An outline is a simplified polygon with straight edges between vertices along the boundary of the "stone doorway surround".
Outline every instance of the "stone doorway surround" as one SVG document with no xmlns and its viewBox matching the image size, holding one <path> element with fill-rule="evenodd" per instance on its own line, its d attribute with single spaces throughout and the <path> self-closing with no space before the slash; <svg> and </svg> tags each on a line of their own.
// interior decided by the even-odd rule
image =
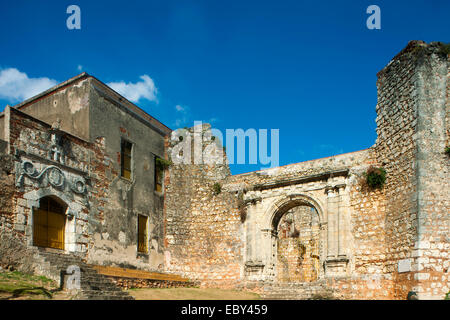
<svg viewBox="0 0 450 320">
<path fill-rule="evenodd" d="M 31 213 L 29 217 L 29 222 L 25 227 L 25 234 L 27 237 L 27 246 L 34 246 L 33 241 L 33 222 L 34 210 L 38 209 L 42 198 L 50 196 L 57 198 L 67 206 L 65 214 L 65 222 L 64 253 L 77 252 L 77 219 L 81 213 L 82 207 L 79 203 L 72 201 L 61 192 L 50 187 L 34 190 L 24 194 L 24 199 L 26 199 L 26 205 L 29 209 Z"/>
<path fill-rule="evenodd" d="M 319 268 L 317 278 L 321 279 L 329 277 L 346 275 L 349 270 L 349 257 L 351 253 L 348 245 L 349 239 L 349 197 L 346 181 L 348 174 L 348 170 L 342 170 L 335 172 L 328 172 L 310 177 L 304 177 L 300 179 L 263 185 L 257 185 L 245 193 L 244 197 L 247 213 L 247 219 L 245 223 L 245 259 L 244 272 L 246 280 L 253 281 L 262 281 L 277 282 L 277 252 L 278 234 L 277 230 L 280 220 L 286 212 L 297 206 L 308 206 L 314 208 L 319 218 Z"/>
</svg>

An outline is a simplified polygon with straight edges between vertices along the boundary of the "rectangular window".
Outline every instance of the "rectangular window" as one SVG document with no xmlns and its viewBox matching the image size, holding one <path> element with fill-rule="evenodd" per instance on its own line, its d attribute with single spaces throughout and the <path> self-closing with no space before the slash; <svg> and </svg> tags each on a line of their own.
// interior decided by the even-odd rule
<svg viewBox="0 0 450 320">
<path fill-rule="evenodd" d="M 121 176 L 127 179 L 131 179 L 131 173 L 132 145 L 129 141 L 122 140 L 121 147 Z"/>
<path fill-rule="evenodd" d="M 138 252 L 142 253 L 146 253 L 148 252 L 148 248 L 147 243 L 148 243 L 147 236 L 147 223 L 148 217 L 146 216 L 138 215 Z"/>
<path fill-rule="evenodd" d="M 156 156 L 155 159 L 155 190 L 158 192 L 162 192 L 163 186 L 164 168 L 160 160 L 162 160 L 160 158 Z"/>
</svg>

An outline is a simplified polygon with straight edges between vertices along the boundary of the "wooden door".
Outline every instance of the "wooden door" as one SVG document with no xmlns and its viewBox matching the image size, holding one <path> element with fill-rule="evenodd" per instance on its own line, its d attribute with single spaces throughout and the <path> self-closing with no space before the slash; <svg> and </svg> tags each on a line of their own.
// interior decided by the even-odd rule
<svg viewBox="0 0 450 320">
<path fill-rule="evenodd" d="M 42 247 L 47 247 L 59 249 L 64 249 L 64 239 L 65 219 L 64 210 L 59 204 L 55 204 L 53 200 L 43 200 L 39 209 L 34 209 L 33 222 L 33 237 L 34 245 Z"/>
</svg>

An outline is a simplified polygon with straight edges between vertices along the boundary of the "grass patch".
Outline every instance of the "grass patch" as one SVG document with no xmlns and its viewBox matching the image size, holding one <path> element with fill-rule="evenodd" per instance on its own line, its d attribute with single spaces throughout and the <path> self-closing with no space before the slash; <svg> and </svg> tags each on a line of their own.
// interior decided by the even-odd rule
<svg viewBox="0 0 450 320">
<path fill-rule="evenodd" d="M 137 289 L 128 290 L 129 294 L 133 296 L 137 300 L 259 300 L 260 296 L 255 293 L 245 291 L 210 288 L 170 288 L 166 289 L 148 288 L 143 288 Z"/>
<path fill-rule="evenodd" d="M 6 300 L 11 299 L 51 299 L 54 292 L 58 290 L 59 287 L 56 282 L 43 276 L 40 276 L 22 273 L 17 271 L 10 272 L 0 272 L 0 299 Z"/>
</svg>

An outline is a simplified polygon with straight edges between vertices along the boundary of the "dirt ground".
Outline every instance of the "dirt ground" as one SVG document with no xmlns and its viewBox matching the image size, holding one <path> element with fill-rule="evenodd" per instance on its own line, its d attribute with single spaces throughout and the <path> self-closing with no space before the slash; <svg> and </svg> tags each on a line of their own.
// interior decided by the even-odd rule
<svg viewBox="0 0 450 320">
<path fill-rule="evenodd" d="M 258 294 L 244 291 L 229 290 L 209 288 L 205 289 L 201 288 L 181 288 L 159 289 L 153 289 L 149 288 L 147 289 L 134 289 L 128 290 L 128 293 L 133 296 L 137 300 L 257 300 L 260 298 Z"/>
<path fill-rule="evenodd" d="M 60 291 L 56 282 L 41 276 L 30 275 L 17 272 L 2 271 L 0 274 L 0 300 L 69 300 L 74 298 L 69 292 Z M 162 289 L 145 288 L 141 289 L 131 289 L 127 292 L 137 300 L 257 300 L 260 298 L 258 294 L 244 291 L 231 290 L 208 288 L 178 288 Z"/>
</svg>

